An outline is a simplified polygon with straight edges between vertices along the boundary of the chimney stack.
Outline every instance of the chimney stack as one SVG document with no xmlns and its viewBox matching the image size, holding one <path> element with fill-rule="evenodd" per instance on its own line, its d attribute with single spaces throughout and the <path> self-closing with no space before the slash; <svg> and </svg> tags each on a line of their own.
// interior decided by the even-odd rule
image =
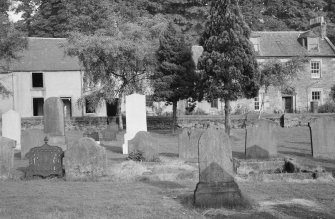
<svg viewBox="0 0 335 219">
<path fill-rule="evenodd" d="M 321 39 L 324 39 L 326 36 L 326 23 L 323 16 L 319 17 L 317 17 L 313 19 L 310 20 L 310 28 L 320 27 L 316 29 L 320 31 L 319 32 Z"/>
</svg>

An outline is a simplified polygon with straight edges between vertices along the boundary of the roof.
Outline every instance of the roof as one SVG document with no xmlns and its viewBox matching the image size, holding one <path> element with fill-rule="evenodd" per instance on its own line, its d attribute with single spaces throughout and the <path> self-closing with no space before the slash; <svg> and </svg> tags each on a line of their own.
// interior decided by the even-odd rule
<svg viewBox="0 0 335 219">
<path fill-rule="evenodd" d="M 301 56 L 324 57 L 326 56 L 331 57 L 335 57 L 335 49 L 328 39 L 322 40 L 320 38 L 319 51 L 309 51 L 301 45 L 298 41 L 299 36 L 302 34 L 307 35 L 311 33 L 297 31 L 262 31 L 258 32 L 252 32 L 251 37 L 258 37 L 260 44 L 260 51 L 256 57 L 284 57 Z"/>
<path fill-rule="evenodd" d="M 77 71 L 81 69 L 79 63 L 78 57 L 71 57 L 66 55 L 62 44 L 65 44 L 67 42 L 66 38 L 46 38 L 28 37 L 28 48 L 20 53 L 19 54 L 20 58 L 11 62 L 10 65 L 10 70 L 13 71 Z"/>
</svg>

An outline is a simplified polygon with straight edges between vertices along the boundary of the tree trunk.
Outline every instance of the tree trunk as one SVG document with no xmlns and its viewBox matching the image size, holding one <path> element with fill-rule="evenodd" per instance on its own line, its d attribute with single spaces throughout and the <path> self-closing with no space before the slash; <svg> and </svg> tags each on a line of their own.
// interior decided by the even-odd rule
<svg viewBox="0 0 335 219">
<path fill-rule="evenodd" d="M 230 110 L 230 100 L 225 99 L 224 102 L 225 100 L 225 108 L 224 106 L 225 114 L 225 131 L 228 135 L 229 137 L 230 135 L 231 122 L 230 113 L 231 113 Z"/>
<path fill-rule="evenodd" d="M 122 94 L 120 94 L 119 97 L 117 104 L 117 113 L 119 120 L 119 129 L 122 130 L 123 130 L 123 122 L 121 109 L 122 101 Z"/>
<path fill-rule="evenodd" d="M 175 134 L 175 130 L 177 121 L 177 115 L 176 117 L 177 111 L 177 101 L 173 101 L 173 110 L 172 121 L 173 119 L 172 124 L 172 133 Z"/>
</svg>

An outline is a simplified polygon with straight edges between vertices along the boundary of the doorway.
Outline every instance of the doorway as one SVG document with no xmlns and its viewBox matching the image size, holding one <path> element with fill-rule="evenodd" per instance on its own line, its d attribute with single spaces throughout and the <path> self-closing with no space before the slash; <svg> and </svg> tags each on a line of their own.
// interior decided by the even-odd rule
<svg viewBox="0 0 335 219">
<path fill-rule="evenodd" d="M 284 113 L 293 113 L 293 97 L 291 96 L 284 96 L 286 97 L 282 97 L 282 102 L 283 106 L 282 107 L 284 111 Z"/>
<path fill-rule="evenodd" d="M 71 118 L 72 116 L 72 110 L 71 97 L 61 97 L 62 102 L 63 100 L 64 110 L 64 114 L 65 118 Z"/>
<path fill-rule="evenodd" d="M 118 100 L 119 102 L 118 98 L 116 99 L 114 99 L 116 100 L 110 103 L 106 102 L 107 117 L 110 117 L 117 116 L 117 112 Z"/>
</svg>

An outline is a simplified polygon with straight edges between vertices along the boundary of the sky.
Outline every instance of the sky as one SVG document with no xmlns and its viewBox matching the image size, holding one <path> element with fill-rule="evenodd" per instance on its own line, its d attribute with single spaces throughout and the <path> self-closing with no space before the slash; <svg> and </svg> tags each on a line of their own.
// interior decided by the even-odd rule
<svg viewBox="0 0 335 219">
<path fill-rule="evenodd" d="M 20 14 L 16 14 L 12 11 L 8 11 L 9 17 L 10 20 L 14 22 L 15 22 L 21 19 L 21 12 Z"/>
</svg>

